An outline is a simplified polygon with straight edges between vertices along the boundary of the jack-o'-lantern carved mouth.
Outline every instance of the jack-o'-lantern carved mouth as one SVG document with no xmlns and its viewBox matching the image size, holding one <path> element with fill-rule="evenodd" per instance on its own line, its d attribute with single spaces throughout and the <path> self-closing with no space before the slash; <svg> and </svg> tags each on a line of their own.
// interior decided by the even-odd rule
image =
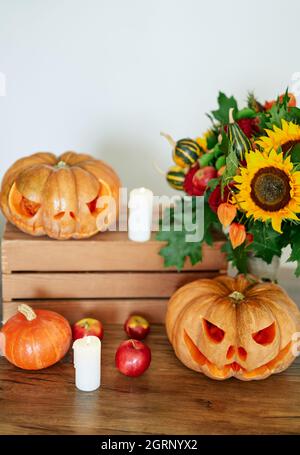
<svg viewBox="0 0 300 455">
<path fill-rule="evenodd" d="M 255 377 L 258 374 L 263 374 L 268 372 L 278 364 L 288 353 L 291 347 L 291 341 L 270 361 L 250 371 L 249 371 L 236 360 L 239 359 L 242 363 L 246 361 L 248 354 L 246 350 L 242 347 L 229 346 L 227 351 L 226 358 L 228 362 L 221 367 L 216 365 L 205 356 L 197 346 L 185 329 L 184 334 L 184 341 L 193 360 L 201 367 L 207 367 L 212 374 L 220 378 L 223 378 L 237 374 L 241 375 L 247 378 Z M 272 323 L 267 327 L 252 334 L 252 339 L 258 344 L 265 346 L 270 345 L 274 340 L 276 333 L 275 323 Z M 212 341 L 218 344 L 222 342 L 225 336 L 225 332 L 220 328 L 203 318 L 203 327 L 207 337 Z M 235 361 L 229 361 L 234 358 L 234 357 L 235 355 Z"/>
</svg>

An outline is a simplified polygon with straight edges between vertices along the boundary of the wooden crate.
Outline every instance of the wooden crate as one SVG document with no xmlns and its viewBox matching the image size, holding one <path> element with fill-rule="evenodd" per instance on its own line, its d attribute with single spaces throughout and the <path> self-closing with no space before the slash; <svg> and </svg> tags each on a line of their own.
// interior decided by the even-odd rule
<svg viewBox="0 0 300 455">
<path fill-rule="evenodd" d="M 179 287 L 198 278 L 215 276 L 226 269 L 225 257 L 220 250 L 222 241 L 215 242 L 214 247 L 204 246 L 202 263 L 192 266 L 188 261 L 183 271 L 179 273 L 174 269 L 163 268 L 163 260 L 158 253 L 163 244 L 154 239 L 155 233 L 149 242 L 137 243 L 129 241 L 126 232 L 108 232 L 99 234 L 89 239 L 79 240 L 58 241 L 44 237 L 32 237 L 23 233 L 10 224 L 7 223 L 2 242 L 2 281 L 3 303 L 3 322 L 14 314 L 20 302 L 26 302 L 36 308 L 45 308 L 57 311 L 66 316 L 71 323 L 81 318 L 89 315 L 100 319 L 104 322 L 121 323 L 132 312 L 142 313 L 152 322 L 163 322 L 168 298 Z"/>
</svg>

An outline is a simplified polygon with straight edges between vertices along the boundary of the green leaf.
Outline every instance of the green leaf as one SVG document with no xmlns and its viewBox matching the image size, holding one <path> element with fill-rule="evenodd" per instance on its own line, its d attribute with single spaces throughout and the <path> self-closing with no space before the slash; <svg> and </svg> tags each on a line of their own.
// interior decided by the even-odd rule
<svg viewBox="0 0 300 455">
<path fill-rule="evenodd" d="M 179 271 L 183 268 L 186 258 L 189 257 L 192 264 L 194 265 L 202 260 L 202 247 L 203 243 L 212 244 L 213 239 L 211 230 L 218 221 L 216 214 L 212 212 L 207 203 L 205 201 L 204 210 L 204 234 L 201 241 L 193 242 L 186 242 L 186 235 L 195 233 L 186 231 L 183 223 L 180 230 L 175 230 L 175 223 L 174 208 L 169 208 L 165 210 L 164 217 L 165 220 L 170 220 L 170 230 L 166 231 L 162 231 L 163 225 L 163 219 L 160 223 L 160 230 L 156 236 L 157 240 L 167 242 L 167 245 L 162 248 L 159 253 L 164 259 L 164 266 L 166 267 L 175 266 Z M 196 198 L 192 198 L 193 223 L 196 221 Z"/>
<path fill-rule="evenodd" d="M 288 91 L 288 86 L 283 96 L 281 101 L 280 101 L 278 96 L 277 103 L 278 104 L 282 106 L 287 110 L 289 99 L 290 101 L 290 97 Z"/>
<path fill-rule="evenodd" d="M 264 129 L 269 128 L 267 129 L 272 129 L 274 125 L 280 128 L 282 127 L 281 119 L 290 120 L 292 115 L 296 118 L 300 115 L 300 112 L 297 111 L 297 108 L 289 108 L 288 105 L 289 97 L 287 91 L 283 97 L 281 102 L 278 97 L 277 101 L 273 105 L 268 111 L 259 114 L 260 122 L 260 127 Z M 300 122 L 300 116 L 298 120 Z M 293 114 L 290 113 L 293 112 Z"/>
<path fill-rule="evenodd" d="M 231 181 L 236 174 L 238 168 L 239 162 L 239 161 L 236 150 L 234 146 L 234 144 L 230 144 L 228 154 L 226 158 L 226 167 L 225 171 L 222 176 L 222 192 L 227 184 Z"/>
<path fill-rule="evenodd" d="M 229 123 L 229 112 L 230 108 L 234 108 L 234 114 L 238 109 L 238 107 L 237 102 L 233 96 L 229 97 L 227 97 L 224 93 L 220 92 L 219 91 L 218 102 L 219 107 L 216 111 L 212 111 L 212 113 L 216 120 L 225 125 Z"/>
<path fill-rule="evenodd" d="M 268 112 L 263 111 L 258 113 L 259 123 L 259 127 L 262 129 L 260 130 L 264 130 L 271 127 L 269 123 L 269 116 Z"/>
<path fill-rule="evenodd" d="M 217 134 L 213 133 L 211 134 L 210 134 L 206 137 L 207 145 L 208 150 L 210 150 L 217 144 L 218 140 Z"/>
<path fill-rule="evenodd" d="M 219 147 L 223 154 L 227 155 L 229 151 L 229 139 L 227 135 L 223 129 L 221 134 L 222 136 L 222 140 L 220 144 L 219 143 Z"/>
<path fill-rule="evenodd" d="M 248 94 L 247 103 L 248 107 L 255 111 L 256 113 L 261 112 L 265 109 L 264 108 L 262 104 L 257 100 L 253 92 L 249 92 Z"/>
<path fill-rule="evenodd" d="M 253 241 L 251 244 L 251 249 L 256 257 L 259 257 L 269 264 L 270 264 L 274 256 L 281 256 L 282 244 L 282 237 L 283 235 L 273 230 L 273 229 L 269 223 L 267 224 L 259 221 L 255 221 L 248 229 L 248 233 L 249 232 L 253 234 Z"/>
<path fill-rule="evenodd" d="M 296 124 L 300 125 L 300 109 L 297 107 L 290 107 L 288 112 L 286 116 L 286 120 L 290 121 Z"/>
<path fill-rule="evenodd" d="M 291 153 L 291 160 L 292 162 L 297 164 L 300 163 L 300 143 L 296 143 L 292 148 Z"/>
<path fill-rule="evenodd" d="M 167 267 L 175 266 L 179 271 L 183 268 L 186 257 L 190 257 L 191 263 L 194 265 L 202 259 L 201 242 L 185 242 L 185 232 L 176 232 L 172 231 L 167 234 L 169 234 L 167 241 L 168 241 L 168 245 L 162 248 L 159 253 L 164 259 L 164 266 Z M 159 232 L 156 239 L 161 240 L 167 240 L 161 237 Z"/>
<path fill-rule="evenodd" d="M 272 128 L 275 125 L 281 128 L 281 119 L 285 119 L 287 112 L 286 107 L 285 109 L 284 105 L 280 105 L 274 104 L 269 111 L 268 128 Z"/>
<path fill-rule="evenodd" d="M 220 224 L 216 213 L 213 212 L 210 208 L 207 202 L 206 201 L 204 208 L 204 231 L 203 240 L 206 244 L 211 245 L 213 244 L 213 230 L 218 231 L 216 230 L 220 230 Z"/>
<path fill-rule="evenodd" d="M 230 241 L 229 240 L 222 246 L 222 251 L 225 252 L 227 257 L 228 261 L 232 262 L 232 265 L 237 268 L 240 273 L 246 274 L 248 271 L 248 251 L 244 244 L 234 249 L 233 249 Z"/>
<path fill-rule="evenodd" d="M 220 182 L 220 178 L 214 178 L 210 180 L 207 185 L 207 188 L 212 191 L 218 186 Z"/>
<path fill-rule="evenodd" d="M 239 162 L 235 149 L 234 144 L 231 148 L 230 146 L 229 152 L 226 158 L 226 171 L 231 177 L 235 176 L 239 163 Z"/>
<path fill-rule="evenodd" d="M 298 278 L 300 275 L 300 240 L 299 229 L 295 228 L 293 233 L 292 233 L 290 241 L 291 241 L 291 253 L 288 262 L 296 262 L 297 264 L 295 272 L 295 274 Z"/>
</svg>

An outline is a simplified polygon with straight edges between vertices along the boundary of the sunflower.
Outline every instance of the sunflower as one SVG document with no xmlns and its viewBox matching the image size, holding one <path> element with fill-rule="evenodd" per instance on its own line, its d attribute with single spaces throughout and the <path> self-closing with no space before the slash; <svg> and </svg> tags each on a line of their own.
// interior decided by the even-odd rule
<svg viewBox="0 0 300 455">
<path fill-rule="evenodd" d="M 300 142 L 300 126 L 282 119 L 281 124 L 281 128 L 273 125 L 273 130 L 267 129 L 265 130 L 267 135 L 259 138 L 256 142 L 262 149 L 263 151 L 268 153 L 273 149 L 277 150 L 280 146 L 285 154 L 288 150 L 293 146 Z"/>
<path fill-rule="evenodd" d="M 273 149 L 268 154 L 257 151 L 251 151 L 246 154 L 246 167 L 241 168 L 241 173 L 234 178 L 238 192 L 235 194 L 237 203 L 240 209 L 244 210 L 247 217 L 253 216 L 254 220 L 260 220 L 265 222 L 270 220 L 275 231 L 281 233 L 281 224 L 284 219 L 300 221 L 296 214 L 300 212 L 300 171 L 293 171 L 293 164 L 291 163 L 290 156 L 284 157 L 282 152 L 278 153 Z"/>
</svg>

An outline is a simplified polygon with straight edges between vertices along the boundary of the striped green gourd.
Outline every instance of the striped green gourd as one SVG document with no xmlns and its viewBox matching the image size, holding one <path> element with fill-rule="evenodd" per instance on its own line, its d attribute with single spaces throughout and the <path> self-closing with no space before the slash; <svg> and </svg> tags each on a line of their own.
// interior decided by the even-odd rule
<svg viewBox="0 0 300 455">
<path fill-rule="evenodd" d="M 163 133 L 160 134 L 165 137 L 171 145 L 173 149 L 173 160 L 176 164 L 182 168 L 189 167 L 196 163 L 199 158 L 203 152 L 203 151 L 199 144 L 195 140 L 187 138 L 179 140 L 180 141 L 175 142 L 170 135 Z"/>
<path fill-rule="evenodd" d="M 239 157 L 239 159 L 244 159 L 245 155 L 245 153 L 252 149 L 252 145 L 249 139 L 248 138 L 241 129 L 238 124 L 234 121 L 233 116 L 233 109 L 232 107 L 229 111 L 229 117 L 228 132 L 227 132 L 229 140 L 234 146 L 236 152 Z"/>
<path fill-rule="evenodd" d="M 185 172 L 182 167 L 178 166 L 172 166 L 168 171 L 166 175 L 166 177 L 167 181 L 171 187 L 177 190 L 183 190 L 183 186 L 185 179 Z"/>
</svg>

